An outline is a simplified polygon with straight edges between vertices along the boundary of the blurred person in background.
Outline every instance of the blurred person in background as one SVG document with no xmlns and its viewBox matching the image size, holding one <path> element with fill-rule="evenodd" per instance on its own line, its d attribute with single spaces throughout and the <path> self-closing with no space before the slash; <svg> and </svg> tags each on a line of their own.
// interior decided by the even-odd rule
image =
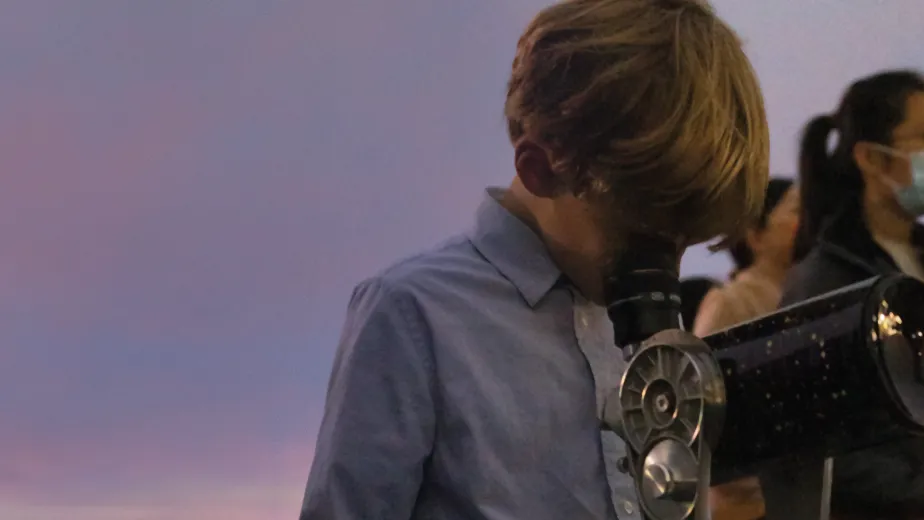
<svg viewBox="0 0 924 520">
<path fill-rule="evenodd" d="M 680 280 L 681 312 L 681 321 L 685 330 L 692 330 L 697 313 L 703 300 L 708 292 L 714 288 L 721 286 L 721 282 L 711 278 L 705 277 L 689 277 Z"/>
<path fill-rule="evenodd" d="M 603 302 L 604 279 L 627 248 L 627 238 L 642 235 L 677 248 L 678 258 L 687 246 L 716 239 L 725 244 L 735 241 L 760 210 L 768 175 L 769 134 L 759 82 L 735 32 L 702 0 L 566 0 L 544 8 L 532 21 L 518 42 L 504 106 L 513 165 L 509 187 L 488 189 L 474 215 L 472 228 L 425 252 L 407 258 L 359 284 L 352 295 L 335 359 L 300 520 L 545 520 L 631 520 L 640 518 L 633 481 L 619 469 L 626 443 L 612 432 L 600 430 L 604 397 L 617 388 L 626 365 L 622 355 L 614 354 L 613 326 Z"/>
<path fill-rule="evenodd" d="M 768 184 L 762 213 L 743 239 L 732 245 L 729 249 L 735 268 L 728 283 L 714 288 L 706 294 L 699 308 L 692 331 L 701 337 L 775 311 L 779 305 L 784 280 L 791 265 L 799 215 L 799 194 L 790 179 L 772 178 Z"/>
<path fill-rule="evenodd" d="M 727 249 L 735 265 L 729 283 L 714 288 L 707 293 L 697 313 L 693 328 L 694 334 L 701 337 L 775 311 L 780 303 L 783 284 L 792 261 L 794 240 L 797 232 L 800 207 L 798 191 L 790 179 L 774 178 L 768 182 L 762 213 L 743 238 Z M 764 504 L 757 476 L 713 487 L 710 498 L 714 520 L 753 520 L 764 516 Z"/>
<path fill-rule="evenodd" d="M 806 125 L 801 142 L 799 179 L 802 203 L 795 252 L 797 263 L 792 269 L 783 290 L 782 305 L 793 304 L 884 273 L 901 272 L 924 280 L 921 255 L 924 235 L 916 220 L 924 214 L 924 78 L 915 71 L 887 71 L 858 80 L 847 89 L 835 113 L 814 118 Z M 867 520 L 924 518 L 924 441 L 917 439 L 851 454 L 834 460 L 831 502 L 831 518 Z"/>
</svg>

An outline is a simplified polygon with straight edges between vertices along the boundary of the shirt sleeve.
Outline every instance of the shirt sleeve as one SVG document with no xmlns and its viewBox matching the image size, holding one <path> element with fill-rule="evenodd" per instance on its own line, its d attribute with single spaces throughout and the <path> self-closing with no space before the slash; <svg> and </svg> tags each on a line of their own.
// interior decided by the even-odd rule
<svg viewBox="0 0 924 520">
<path fill-rule="evenodd" d="M 428 332 L 416 303 L 410 296 L 384 286 L 380 279 L 359 285 L 351 299 L 346 322 L 335 358 L 313 462 L 299 520 L 410 520 L 423 477 L 425 463 L 432 450 L 435 422 L 432 386 L 432 350 Z"/>
<path fill-rule="evenodd" d="M 740 323 L 741 320 L 733 304 L 721 288 L 714 288 L 706 294 L 694 320 L 693 333 L 700 338 Z"/>
</svg>

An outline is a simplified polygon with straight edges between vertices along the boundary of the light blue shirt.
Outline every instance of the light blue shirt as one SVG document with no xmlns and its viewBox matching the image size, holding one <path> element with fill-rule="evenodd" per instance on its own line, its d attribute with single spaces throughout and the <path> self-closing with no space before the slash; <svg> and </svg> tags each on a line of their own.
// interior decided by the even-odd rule
<svg viewBox="0 0 924 520">
<path fill-rule="evenodd" d="M 489 188 L 471 232 L 397 264 L 355 288 L 329 382 L 325 411 L 301 513 L 300 520 L 613 520 L 640 519 L 631 480 L 616 469 L 616 461 L 625 454 L 623 440 L 599 429 L 604 397 L 617 386 L 625 365 L 621 352 L 613 345 L 613 328 L 604 308 L 587 301 L 564 280 L 538 236 L 497 202 L 501 191 Z"/>
</svg>

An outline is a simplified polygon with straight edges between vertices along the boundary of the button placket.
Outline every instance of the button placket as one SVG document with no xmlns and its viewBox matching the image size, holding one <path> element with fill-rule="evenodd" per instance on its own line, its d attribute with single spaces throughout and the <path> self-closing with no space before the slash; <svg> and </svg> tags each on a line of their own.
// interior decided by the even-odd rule
<svg viewBox="0 0 924 520">
<path fill-rule="evenodd" d="M 574 305 L 574 319 L 575 335 L 578 345 L 587 361 L 594 379 L 598 416 L 602 417 L 604 402 L 610 391 L 618 387 L 624 366 L 620 351 L 613 346 L 612 328 L 604 309 L 593 306 L 578 293 L 572 290 Z M 614 433 L 601 430 L 601 446 L 606 475 L 611 494 L 611 502 L 620 520 L 638 520 L 638 509 L 632 500 L 634 496 L 634 486 L 628 476 L 618 471 L 618 460 L 625 455 L 624 441 Z"/>
</svg>

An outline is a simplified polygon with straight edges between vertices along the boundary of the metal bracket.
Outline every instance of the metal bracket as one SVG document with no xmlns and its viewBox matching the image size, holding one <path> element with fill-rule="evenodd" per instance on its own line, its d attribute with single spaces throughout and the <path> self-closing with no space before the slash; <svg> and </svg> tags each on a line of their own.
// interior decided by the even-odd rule
<svg viewBox="0 0 924 520">
<path fill-rule="evenodd" d="M 629 363 L 618 391 L 610 395 L 604 407 L 604 427 L 614 431 L 627 441 L 628 464 L 645 518 L 655 520 L 709 520 L 708 493 L 710 478 L 711 454 L 721 430 L 724 413 L 725 391 L 719 367 L 708 346 L 690 333 L 673 329 L 660 332 L 642 343 Z"/>
</svg>

